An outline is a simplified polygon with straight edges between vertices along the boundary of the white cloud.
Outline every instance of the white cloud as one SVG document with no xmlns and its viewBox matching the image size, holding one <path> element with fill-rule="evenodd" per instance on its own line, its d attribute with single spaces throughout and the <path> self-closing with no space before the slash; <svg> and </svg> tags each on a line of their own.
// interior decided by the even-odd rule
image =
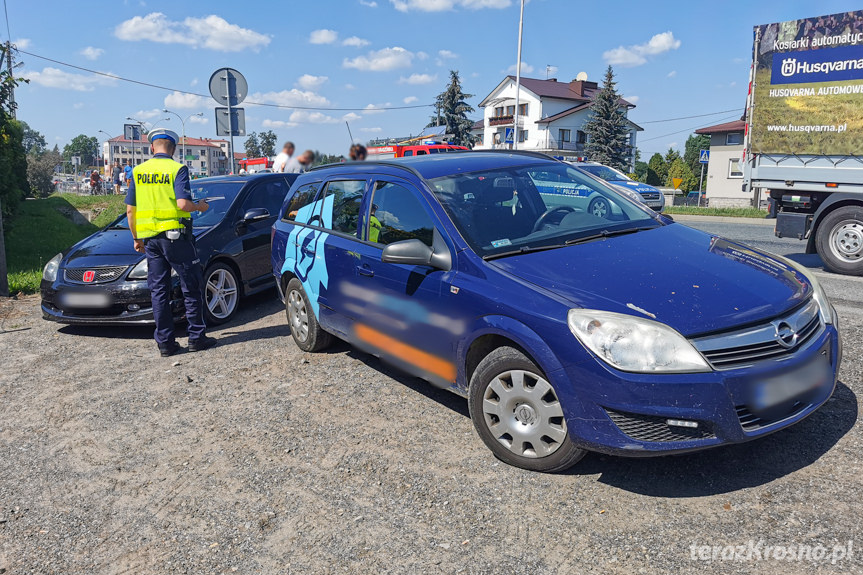
<svg viewBox="0 0 863 575">
<path fill-rule="evenodd" d="M 366 127 L 364 128 L 360 128 L 359 132 L 372 133 L 379 133 L 383 131 L 381 127 Z"/>
<path fill-rule="evenodd" d="M 185 93 L 175 91 L 164 98 L 164 107 L 170 109 L 183 109 L 208 108 L 215 106 L 215 101 L 198 95 Z"/>
<path fill-rule="evenodd" d="M 737 83 L 736 81 L 732 81 L 729 85 L 729 87 L 734 87 L 738 84 Z"/>
<path fill-rule="evenodd" d="M 438 55 L 442 58 L 447 59 L 453 59 L 458 58 L 458 54 L 455 53 L 449 50 L 443 49 L 438 51 Z"/>
<path fill-rule="evenodd" d="M 359 0 L 359 3 L 364 6 L 372 8 L 376 8 L 377 6 L 377 2 L 373 1 L 363 0 Z"/>
<path fill-rule="evenodd" d="M 638 45 L 632 45 L 627 47 L 621 46 L 603 53 L 603 58 L 607 64 L 624 67 L 633 67 L 645 64 L 648 56 L 655 56 L 679 48 L 681 44 L 680 40 L 675 39 L 671 31 L 667 31 L 653 36 L 648 42 Z"/>
<path fill-rule="evenodd" d="M 197 85 L 199 81 L 197 77 L 196 77 L 192 79 L 190 83 L 190 86 L 193 87 Z"/>
<path fill-rule="evenodd" d="M 323 113 L 305 110 L 295 110 L 290 117 L 290 122 L 298 124 L 301 123 L 317 124 L 328 123 L 336 123 L 341 120 L 327 115 Z"/>
<path fill-rule="evenodd" d="M 338 33 L 335 31 L 327 29 L 320 29 L 311 32 L 309 39 L 309 42 L 313 44 L 331 44 L 337 41 Z"/>
<path fill-rule="evenodd" d="M 637 103 L 640 99 L 640 97 L 636 95 L 632 95 L 634 96 L 624 96 L 623 99 L 633 104 L 637 104 Z"/>
<path fill-rule="evenodd" d="M 403 99 L 404 104 L 408 105 L 418 101 L 418 98 L 414 96 L 409 96 Z"/>
<path fill-rule="evenodd" d="M 82 102 L 77 102 L 73 104 L 73 109 L 77 109 L 75 110 L 81 109 L 84 107 L 84 103 Z"/>
<path fill-rule="evenodd" d="M 190 123 L 201 124 L 205 124 L 209 123 L 209 118 L 208 118 L 204 116 L 195 116 L 197 115 L 189 117 L 189 121 Z"/>
<path fill-rule="evenodd" d="M 343 46 L 362 47 L 369 45 L 370 41 L 356 36 L 352 36 L 345 39 L 342 43 Z"/>
<path fill-rule="evenodd" d="M 477 78 L 481 75 L 477 72 L 472 72 L 471 75 L 472 78 Z"/>
<path fill-rule="evenodd" d="M 521 74 L 528 74 L 533 72 L 535 68 L 531 65 L 523 61 L 521 63 Z M 514 74 L 516 73 L 516 65 L 514 64 L 505 69 L 505 73 Z"/>
<path fill-rule="evenodd" d="M 24 50 L 29 49 L 32 45 L 31 39 L 27 38 L 22 38 L 15 40 L 11 43 L 19 49 Z"/>
<path fill-rule="evenodd" d="M 66 89 L 76 91 L 93 91 L 96 87 L 103 86 L 112 86 L 116 84 L 116 79 L 94 74 L 90 75 L 72 73 L 51 67 L 45 67 L 41 72 L 37 71 L 25 72 L 22 75 L 34 84 L 50 88 Z"/>
<path fill-rule="evenodd" d="M 328 81 L 328 76 L 316 76 L 308 74 L 305 74 L 299 78 L 296 83 L 301 88 L 314 91 L 319 88 Z"/>
<path fill-rule="evenodd" d="M 249 95 L 249 101 L 278 104 L 285 106 L 328 106 L 330 103 L 328 99 L 312 91 L 304 91 L 296 89 L 278 91 L 276 92 L 256 93 Z"/>
<path fill-rule="evenodd" d="M 416 53 L 417 58 L 420 60 L 424 60 L 428 59 L 429 55 L 425 52 L 424 51 L 420 51 Z"/>
<path fill-rule="evenodd" d="M 363 71 L 388 71 L 400 68 L 410 67 L 414 57 L 413 53 L 401 47 L 390 47 L 379 50 L 369 52 L 367 55 L 343 60 L 343 67 L 348 68 L 353 68 Z"/>
<path fill-rule="evenodd" d="M 401 77 L 399 80 L 399 84 L 420 85 L 429 84 L 435 82 L 437 79 L 437 75 L 423 74 L 414 73 L 407 77 Z"/>
<path fill-rule="evenodd" d="M 88 46 L 80 51 L 80 54 L 89 60 L 96 60 L 104 53 L 104 49 Z"/>
<path fill-rule="evenodd" d="M 353 112 L 349 112 L 342 117 L 342 120 L 350 122 L 353 121 L 357 121 L 359 120 L 363 117 Z"/>
<path fill-rule="evenodd" d="M 379 114 L 384 112 L 386 110 L 382 110 L 379 108 L 383 108 L 390 107 L 392 104 L 388 102 L 380 106 L 372 104 L 367 105 L 364 110 L 367 115 Z"/>
<path fill-rule="evenodd" d="M 677 75 L 677 71 L 675 70 L 671 70 L 667 75 L 668 78 L 672 78 L 676 76 Z"/>
<path fill-rule="evenodd" d="M 297 126 L 297 123 L 288 122 L 279 120 L 275 120 L 265 119 L 262 123 L 262 127 L 267 128 L 274 128 L 278 129 L 289 128 L 293 128 Z"/>
<path fill-rule="evenodd" d="M 152 109 L 148 110 L 140 110 L 131 115 L 137 120 L 151 120 L 155 118 L 162 118 L 166 117 L 164 112 L 159 109 Z"/>
<path fill-rule="evenodd" d="M 212 15 L 201 18 L 188 17 L 181 21 L 171 21 L 164 13 L 154 12 L 144 16 L 136 16 L 119 24 L 115 29 L 115 36 L 121 40 L 132 41 L 145 40 L 160 43 L 186 45 L 195 48 L 203 48 L 224 52 L 238 52 L 248 49 L 256 51 L 269 44 L 271 40 L 269 36 L 230 23 L 218 16 Z"/>
<path fill-rule="evenodd" d="M 355 90 L 356 88 L 357 87 L 352 84 L 348 83 L 344 85 L 344 88 L 347 90 Z"/>
<path fill-rule="evenodd" d="M 390 0 L 396 10 L 403 12 L 414 10 L 426 12 L 435 12 L 451 10 L 458 8 L 464 8 L 474 10 L 489 8 L 499 9 L 511 6 L 511 0 Z"/>
</svg>

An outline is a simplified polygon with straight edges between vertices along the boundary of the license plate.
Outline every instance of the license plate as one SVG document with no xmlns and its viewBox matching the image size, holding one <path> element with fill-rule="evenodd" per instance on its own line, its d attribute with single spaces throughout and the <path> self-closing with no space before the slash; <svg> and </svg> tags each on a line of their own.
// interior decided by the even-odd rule
<svg viewBox="0 0 863 575">
<path fill-rule="evenodd" d="M 102 293 L 67 293 L 60 296 L 61 304 L 67 307 L 88 308 L 105 308 L 111 305 L 110 297 L 106 294 Z"/>
<path fill-rule="evenodd" d="M 817 359 L 800 368 L 780 376 L 771 378 L 755 386 L 751 405 L 757 410 L 768 409 L 791 400 L 796 397 L 801 396 L 829 382 L 833 375 L 828 358 L 820 353 Z"/>
</svg>

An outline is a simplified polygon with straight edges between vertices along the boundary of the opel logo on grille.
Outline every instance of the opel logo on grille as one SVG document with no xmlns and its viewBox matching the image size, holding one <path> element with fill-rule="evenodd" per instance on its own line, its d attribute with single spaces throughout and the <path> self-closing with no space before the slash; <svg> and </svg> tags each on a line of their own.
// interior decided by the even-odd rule
<svg viewBox="0 0 863 575">
<path fill-rule="evenodd" d="M 781 345 L 786 348 L 792 348 L 797 344 L 799 336 L 796 330 L 791 325 L 784 321 L 773 322 L 775 329 L 775 340 Z"/>
</svg>

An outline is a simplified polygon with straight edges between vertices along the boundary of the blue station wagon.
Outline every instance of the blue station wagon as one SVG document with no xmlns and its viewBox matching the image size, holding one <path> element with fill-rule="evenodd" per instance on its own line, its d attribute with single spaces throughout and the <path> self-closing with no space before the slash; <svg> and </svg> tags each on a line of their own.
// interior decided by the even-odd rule
<svg viewBox="0 0 863 575">
<path fill-rule="evenodd" d="M 501 461 L 527 469 L 551 472 L 571 467 L 588 451 L 637 456 L 684 452 L 751 440 L 796 423 L 825 403 L 834 390 L 841 354 L 836 315 L 814 276 L 790 261 L 680 225 L 567 164 L 529 153 L 472 152 L 320 167 L 302 175 L 294 182 L 273 228 L 272 271 L 284 301 L 293 339 L 303 351 L 321 351 L 335 336 L 467 399 L 471 417 L 481 439 Z M 555 193 L 548 181 L 561 189 L 588 189 L 611 207 L 598 215 L 585 207 L 582 194 Z"/>
</svg>

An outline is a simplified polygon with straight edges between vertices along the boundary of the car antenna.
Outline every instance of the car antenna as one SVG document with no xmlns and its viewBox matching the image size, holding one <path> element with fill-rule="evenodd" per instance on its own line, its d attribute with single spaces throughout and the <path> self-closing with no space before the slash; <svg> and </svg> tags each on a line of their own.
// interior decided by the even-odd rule
<svg viewBox="0 0 863 575">
<path fill-rule="evenodd" d="M 346 119 L 346 126 L 349 134 L 350 142 L 351 147 L 354 143 L 354 142 L 351 131 L 349 125 L 348 121 Z"/>
</svg>

